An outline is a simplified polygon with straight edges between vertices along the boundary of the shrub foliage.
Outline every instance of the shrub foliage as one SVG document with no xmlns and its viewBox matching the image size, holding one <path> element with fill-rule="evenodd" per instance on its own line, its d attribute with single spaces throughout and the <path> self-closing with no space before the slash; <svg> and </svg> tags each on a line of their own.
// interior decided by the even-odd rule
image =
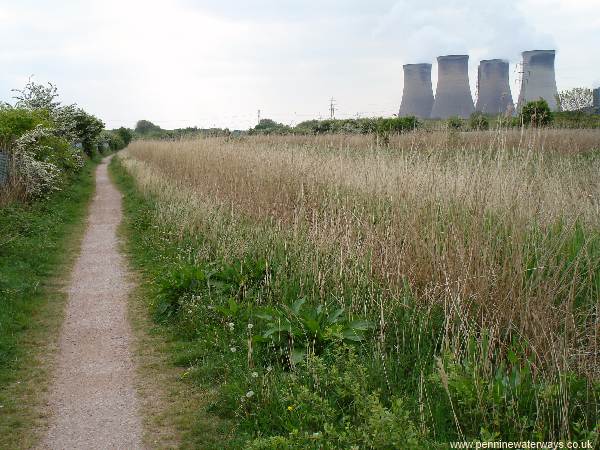
<svg viewBox="0 0 600 450">
<path fill-rule="evenodd" d="M 0 144 L 3 150 L 9 154 L 11 166 L 9 184 L 3 187 L 3 198 L 7 199 L 10 195 L 26 199 L 40 197 L 60 189 L 62 184 L 84 166 L 84 156 L 91 157 L 98 151 L 101 133 L 104 127 L 103 122 L 75 105 L 62 105 L 58 98 L 58 90 L 54 84 L 40 85 L 30 80 L 22 90 L 14 90 L 15 105 L 4 104 L 0 105 Z"/>
</svg>

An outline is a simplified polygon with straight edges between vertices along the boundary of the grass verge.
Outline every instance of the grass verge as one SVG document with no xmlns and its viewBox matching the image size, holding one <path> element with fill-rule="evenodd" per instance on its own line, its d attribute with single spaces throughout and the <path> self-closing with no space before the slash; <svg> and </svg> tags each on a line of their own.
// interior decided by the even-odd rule
<svg viewBox="0 0 600 450">
<path fill-rule="evenodd" d="M 181 352 L 186 352 L 187 344 L 172 328 L 155 322 L 151 317 L 148 300 L 153 298 L 156 293 L 154 280 L 170 262 L 169 258 L 164 258 L 166 248 L 157 245 L 144 230 L 148 224 L 147 215 L 153 208 L 152 200 L 143 197 L 137 192 L 132 178 L 128 176 L 114 157 L 110 167 L 110 174 L 123 194 L 124 219 L 120 230 L 125 242 L 125 251 L 129 255 L 137 282 L 129 303 L 129 316 L 135 335 L 134 348 L 138 378 L 136 383 L 144 416 L 144 441 L 150 448 L 221 449 L 230 438 L 231 424 L 208 411 L 216 397 L 215 389 L 198 385 L 189 380 L 187 370 L 178 362 Z"/>
<path fill-rule="evenodd" d="M 4 207 L 0 211 L 0 448 L 31 448 L 36 444 L 40 431 L 44 429 L 47 420 L 43 404 L 44 395 L 47 390 L 52 366 L 52 356 L 56 351 L 60 326 L 62 322 L 66 297 L 65 286 L 68 281 L 68 274 L 78 251 L 85 227 L 85 215 L 94 190 L 94 169 L 97 162 L 90 162 L 62 190 L 52 195 L 48 199 L 30 204 L 14 204 Z"/>
</svg>

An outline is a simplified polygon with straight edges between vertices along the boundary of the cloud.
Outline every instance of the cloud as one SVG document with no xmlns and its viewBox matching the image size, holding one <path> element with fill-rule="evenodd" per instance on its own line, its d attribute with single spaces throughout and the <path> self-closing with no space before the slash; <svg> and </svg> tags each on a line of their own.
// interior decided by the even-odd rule
<svg viewBox="0 0 600 450">
<path fill-rule="evenodd" d="M 192 8 L 198 9 L 227 18 L 243 21 L 251 20 L 264 23 L 273 21 L 300 22 L 313 19 L 333 18 L 362 17 L 381 12 L 386 10 L 394 4 L 396 0 L 373 0 L 369 1 L 359 0 L 262 0 L 227 2 L 219 0 L 182 0 L 182 4 Z"/>
<path fill-rule="evenodd" d="M 374 33 L 379 38 L 393 41 L 404 58 L 415 61 L 432 61 L 436 56 L 448 54 L 471 54 L 482 59 L 487 58 L 503 58 L 515 61 L 521 51 L 534 48 L 553 48 L 555 44 L 550 34 L 536 30 L 532 24 L 519 10 L 520 1 L 511 0 L 487 0 L 483 2 L 476 0 L 448 0 L 442 3 L 434 0 L 402 0 L 396 2 L 389 12 L 380 21 Z"/>
</svg>

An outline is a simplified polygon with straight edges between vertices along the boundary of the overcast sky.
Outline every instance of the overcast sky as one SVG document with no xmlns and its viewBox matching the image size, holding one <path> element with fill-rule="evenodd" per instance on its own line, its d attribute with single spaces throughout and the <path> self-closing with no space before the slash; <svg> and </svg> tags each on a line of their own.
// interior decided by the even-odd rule
<svg viewBox="0 0 600 450">
<path fill-rule="evenodd" d="M 557 50 L 556 66 L 558 90 L 579 86 L 600 86 L 600 27 L 599 0 L 261 0 L 72 0 L 0 0 L 0 99 L 10 101 L 12 88 L 22 87 L 33 73 L 35 81 L 57 83 L 63 103 L 75 102 L 105 121 L 108 127 L 133 126 L 138 119 L 148 119 L 168 129 L 186 126 L 244 128 L 255 125 L 258 108 L 262 115 L 288 124 L 328 115 L 329 98 L 336 98 L 338 117 L 390 115 L 398 111 L 402 92 L 402 64 L 434 61 L 439 54 L 470 53 L 471 87 L 475 90 L 477 63 L 482 58 L 507 58 L 511 63 L 513 98 L 517 98 L 516 66 L 522 50 L 552 48 Z"/>
</svg>

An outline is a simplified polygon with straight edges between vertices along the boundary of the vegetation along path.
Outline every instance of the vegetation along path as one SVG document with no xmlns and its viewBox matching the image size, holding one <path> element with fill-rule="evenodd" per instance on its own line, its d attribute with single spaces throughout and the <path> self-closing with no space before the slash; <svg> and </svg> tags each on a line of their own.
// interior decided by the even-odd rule
<svg viewBox="0 0 600 450">
<path fill-rule="evenodd" d="M 93 448 L 132 449 L 141 448 L 142 422 L 137 408 L 138 402 L 133 382 L 135 369 L 130 348 L 131 332 L 126 316 L 127 310 L 126 302 L 130 285 L 124 259 L 118 249 L 117 228 L 121 219 L 121 195 L 108 179 L 107 160 L 97 167 L 96 189 L 80 254 L 73 271 L 65 320 L 60 341 L 60 348 L 55 375 L 50 394 L 50 426 L 42 446 L 46 448 L 59 449 Z"/>
</svg>

